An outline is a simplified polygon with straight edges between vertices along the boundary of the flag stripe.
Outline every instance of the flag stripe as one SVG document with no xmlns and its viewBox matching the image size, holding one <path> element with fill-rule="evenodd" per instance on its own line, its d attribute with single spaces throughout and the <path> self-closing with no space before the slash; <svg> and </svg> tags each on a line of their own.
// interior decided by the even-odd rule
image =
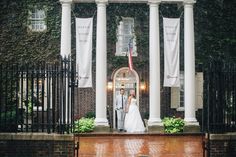
<svg viewBox="0 0 236 157">
<path fill-rule="evenodd" d="M 132 53 L 131 40 L 129 43 L 129 49 L 128 58 L 128 62 L 129 70 L 131 70 L 132 72 L 133 68 L 132 57 Z"/>
</svg>

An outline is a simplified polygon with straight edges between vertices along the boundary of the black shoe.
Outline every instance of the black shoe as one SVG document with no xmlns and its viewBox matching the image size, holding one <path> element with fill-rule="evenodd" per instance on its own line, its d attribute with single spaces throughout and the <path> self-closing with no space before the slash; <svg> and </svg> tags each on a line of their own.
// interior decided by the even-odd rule
<svg viewBox="0 0 236 157">
<path fill-rule="evenodd" d="M 122 129 L 117 130 L 120 132 L 121 132 L 124 130 Z"/>
</svg>

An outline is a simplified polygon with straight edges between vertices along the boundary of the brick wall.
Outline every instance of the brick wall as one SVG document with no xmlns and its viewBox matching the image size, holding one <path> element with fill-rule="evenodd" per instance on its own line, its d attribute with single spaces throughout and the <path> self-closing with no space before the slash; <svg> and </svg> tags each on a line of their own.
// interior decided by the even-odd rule
<svg viewBox="0 0 236 157">
<path fill-rule="evenodd" d="M 227 134 L 211 134 L 210 137 L 209 141 L 210 143 L 209 148 L 210 153 L 210 157 L 232 157 L 236 156 L 236 133 L 229 133 Z"/>
<path fill-rule="evenodd" d="M 67 135 L 47 134 L 39 134 L 35 133 L 33 134 L 29 133 L 19 134 L 5 133 L 1 133 L 0 136 L 0 156 L 3 157 L 74 157 L 74 143 L 73 136 L 71 135 Z"/>
</svg>

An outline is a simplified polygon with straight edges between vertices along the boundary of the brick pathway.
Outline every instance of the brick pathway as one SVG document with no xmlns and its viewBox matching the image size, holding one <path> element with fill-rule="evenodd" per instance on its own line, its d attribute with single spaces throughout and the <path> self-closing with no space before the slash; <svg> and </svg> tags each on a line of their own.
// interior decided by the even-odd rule
<svg viewBox="0 0 236 157">
<path fill-rule="evenodd" d="M 79 157 L 203 157 L 202 142 L 202 136 L 196 135 L 171 136 L 159 135 L 130 135 L 132 136 L 126 135 L 128 136 L 99 136 L 83 137 L 79 137 L 80 144 L 79 153 Z"/>
</svg>

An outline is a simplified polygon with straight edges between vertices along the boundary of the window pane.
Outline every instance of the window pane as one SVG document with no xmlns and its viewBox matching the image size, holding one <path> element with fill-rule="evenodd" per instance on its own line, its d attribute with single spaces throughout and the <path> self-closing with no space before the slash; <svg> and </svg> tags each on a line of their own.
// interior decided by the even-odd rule
<svg viewBox="0 0 236 157">
<path fill-rule="evenodd" d="M 43 10 L 38 10 L 38 14 L 40 19 L 41 19 L 45 18 L 45 14 Z"/>
<path fill-rule="evenodd" d="M 31 18 L 34 19 L 36 18 L 36 15 L 34 11 L 31 15 Z"/>
<path fill-rule="evenodd" d="M 123 34 L 126 35 L 124 34 L 128 35 L 131 35 L 132 33 L 131 28 L 131 24 L 130 23 L 126 23 L 124 26 Z"/>
</svg>

